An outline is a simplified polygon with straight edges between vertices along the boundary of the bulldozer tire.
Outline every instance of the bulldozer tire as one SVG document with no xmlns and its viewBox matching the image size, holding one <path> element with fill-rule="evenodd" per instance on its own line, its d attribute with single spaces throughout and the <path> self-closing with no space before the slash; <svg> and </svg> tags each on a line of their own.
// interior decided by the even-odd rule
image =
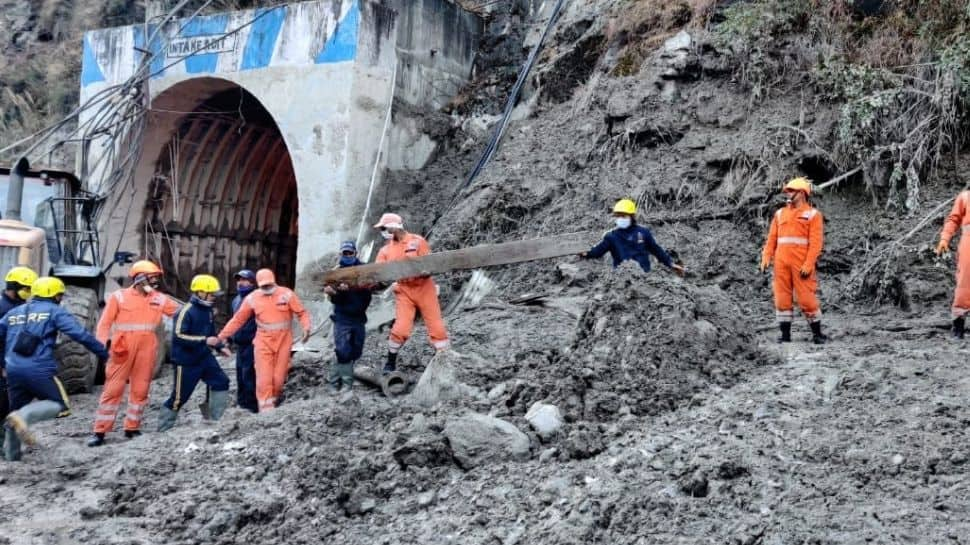
<svg viewBox="0 0 970 545">
<path fill-rule="evenodd" d="M 54 354 L 58 364 L 58 376 L 69 394 L 93 391 L 98 370 L 97 357 L 80 344 L 61 333 L 57 338 L 54 349 Z M 97 322 L 99 309 L 96 290 L 68 285 L 61 306 L 72 314 L 85 329 L 93 333 Z"/>
</svg>

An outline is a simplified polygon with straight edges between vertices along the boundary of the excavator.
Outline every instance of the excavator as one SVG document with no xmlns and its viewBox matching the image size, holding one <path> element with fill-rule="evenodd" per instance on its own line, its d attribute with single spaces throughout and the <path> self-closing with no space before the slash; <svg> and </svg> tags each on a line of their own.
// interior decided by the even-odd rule
<svg viewBox="0 0 970 545">
<path fill-rule="evenodd" d="M 0 168 L 0 210 L 4 210 L 0 223 L 0 275 L 15 265 L 28 266 L 42 275 L 55 275 L 66 283 L 67 291 L 62 304 L 90 331 L 95 328 L 104 295 L 107 270 L 116 263 L 130 262 L 134 255 L 128 252 L 116 252 L 114 259 L 106 268 L 102 267 L 97 222 L 107 197 L 84 190 L 81 181 L 73 173 L 47 169 L 31 169 L 26 158 L 21 158 L 10 168 Z M 104 370 L 95 357 L 80 345 L 61 334 L 55 344 L 55 355 L 59 363 L 58 375 L 69 393 L 92 392 L 96 383 L 103 383 Z"/>
</svg>

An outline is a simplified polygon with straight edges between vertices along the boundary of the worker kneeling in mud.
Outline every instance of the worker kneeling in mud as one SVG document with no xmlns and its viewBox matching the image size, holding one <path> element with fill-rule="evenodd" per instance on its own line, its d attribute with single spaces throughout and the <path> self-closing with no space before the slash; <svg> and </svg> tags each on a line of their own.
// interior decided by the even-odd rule
<svg viewBox="0 0 970 545">
<path fill-rule="evenodd" d="M 341 389 L 352 390 L 354 379 L 353 371 L 355 362 L 362 356 L 366 332 L 367 310 L 372 300 L 371 287 L 351 287 L 346 284 L 341 284 L 335 287 L 328 285 L 323 289 L 333 305 L 333 312 L 330 317 L 333 323 L 333 337 L 336 361 L 332 366 L 328 379 L 330 393 L 338 393 Z M 340 246 L 341 256 L 338 264 L 340 268 L 356 266 L 363 264 L 358 258 L 356 246 L 353 241 L 345 241 Z"/>
<path fill-rule="evenodd" d="M 684 267 L 675 263 L 667 252 L 657 243 L 649 229 L 636 223 L 635 217 L 637 210 L 635 202 L 629 199 L 620 199 L 615 205 L 612 213 L 616 228 L 606 233 L 601 241 L 589 251 L 578 254 L 585 259 L 597 259 L 610 252 L 613 262 L 613 267 L 617 268 L 623 261 L 630 260 L 636 261 L 646 273 L 651 270 L 650 255 L 682 276 L 686 271 Z"/>
<path fill-rule="evenodd" d="M 782 190 L 787 204 L 775 213 L 771 222 L 767 240 L 763 249 L 760 270 L 765 273 L 774 258 L 773 292 L 777 318 L 781 334 L 777 342 L 783 343 L 791 342 L 791 326 L 794 315 L 793 306 L 793 294 L 810 326 L 815 344 L 823 344 L 828 338 L 821 332 L 821 313 L 819 301 L 816 295 L 817 285 L 816 264 L 823 247 L 823 215 L 809 203 L 812 185 L 808 178 L 798 177 L 789 181 Z"/>
<path fill-rule="evenodd" d="M 60 306 L 66 290 L 64 283 L 56 277 L 40 277 L 32 284 L 30 301 L 11 310 L 0 319 L 0 343 L 3 349 L 11 412 L 6 417 L 4 455 L 9 462 L 21 459 L 21 442 L 31 445 L 36 442 L 29 428 L 32 424 L 70 414 L 70 404 L 65 389 L 56 376 L 58 363 L 54 356 L 54 346 L 60 331 L 92 352 L 102 361 L 106 361 L 109 355 L 104 345 L 82 326 L 71 313 Z"/>
<path fill-rule="evenodd" d="M 203 274 L 194 276 L 190 284 L 191 298 L 189 304 L 183 306 L 176 315 L 173 328 L 172 345 L 172 357 L 175 373 L 172 392 L 161 409 L 158 431 L 166 431 L 174 426 L 179 411 L 189 399 L 200 379 L 209 389 L 208 402 L 204 406 L 208 413 L 205 417 L 212 420 L 220 420 L 228 403 L 229 380 L 214 356 L 212 350 L 218 350 L 227 356 L 231 355 L 222 342 L 216 335 L 214 320 L 213 305 L 217 297 L 223 294 L 219 281 L 211 275 Z"/>
<path fill-rule="evenodd" d="M 398 280 L 392 285 L 395 301 L 395 319 L 389 335 L 387 359 L 381 373 L 386 375 L 395 371 L 398 353 L 411 335 L 416 315 L 419 311 L 425 323 L 432 346 L 438 351 L 447 349 L 450 343 L 441 312 L 437 285 L 430 276 L 420 276 Z M 404 229 L 402 216 L 391 213 L 384 213 L 374 227 L 380 230 L 382 237 L 386 242 L 380 250 L 376 259 L 377 263 L 393 262 L 427 255 L 431 253 L 429 244 L 423 237 L 409 232 Z"/>
</svg>

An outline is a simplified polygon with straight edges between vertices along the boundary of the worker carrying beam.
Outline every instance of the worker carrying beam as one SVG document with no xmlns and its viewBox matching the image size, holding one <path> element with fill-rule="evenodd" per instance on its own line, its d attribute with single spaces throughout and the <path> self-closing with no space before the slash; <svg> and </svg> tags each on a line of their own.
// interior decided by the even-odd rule
<svg viewBox="0 0 970 545">
<path fill-rule="evenodd" d="M 112 430 L 125 388 L 129 384 L 128 402 L 124 422 L 125 437 L 131 439 L 141 434 L 140 427 L 149 394 L 150 385 L 154 372 L 158 350 L 158 338 L 155 332 L 164 316 L 174 317 L 180 306 L 159 290 L 163 273 L 159 266 L 149 260 L 141 260 L 134 263 L 129 272 L 132 283 L 130 287 L 116 291 L 107 298 L 105 307 L 97 327 L 97 339 L 106 344 L 110 338 L 110 358 L 106 370 L 106 379 L 96 414 L 93 428 L 94 434 L 87 444 L 91 447 L 101 446 L 104 442 L 106 434 Z"/>
<path fill-rule="evenodd" d="M 223 293 L 218 279 L 208 274 L 194 276 L 190 284 L 191 297 L 190 302 L 181 308 L 174 319 L 171 358 L 174 365 L 174 377 L 172 393 L 164 403 L 160 415 L 158 431 L 162 432 L 172 428 L 175 424 L 179 411 L 189 399 L 199 381 L 204 382 L 209 390 L 207 419 L 219 421 L 228 403 L 229 380 L 211 351 L 216 350 L 227 356 L 231 355 L 225 345 L 215 334 L 213 303 Z"/>
<path fill-rule="evenodd" d="M 253 342 L 257 329 L 255 317 L 252 317 L 229 339 L 236 350 L 237 406 L 255 413 L 259 411 L 256 397 L 256 380 Z M 242 269 L 234 275 L 236 283 L 237 294 L 231 302 L 231 308 L 234 315 L 240 308 L 243 301 L 256 287 L 256 276 L 254 272 L 248 269 Z"/>
<path fill-rule="evenodd" d="M 649 272 L 651 268 L 650 255 L 680 275 L 685 273 L 684 267 L 673 262 L 672 258 L 656 241 L 648 228 L 637 224 L 636 219 L 637 208 L 635 202 L 630 199 L 621 199 L 614 205 L 612 214 L 616 228 L 606 233 L 601 241 L 588 251 L 578 254 L 585 259 L 598 259 L 607 253 L 611 255 L 614 269 L 624 261 L 633 260 L 637 262 L 645 272 Z"/>
<path fill-rule="evenodd" d="M 301 341 L 305 343 L 309 339 L 311 328 L 311 317 L 296 294 L 292 290 L 276 284 L 275 274 L 270 269 L 260 269 L 256 274 L 257 290 L 246 296 L 240 308 L 217 336 L 224 342 L 242 328 L 250 318 L 256 318 L 257 331 L 254 341 L 256 380 L 256 395 L 260 413 L 272 410 L 281 403 L 285 383 L 290 367 L 292 340 L 292 319 L 298 317 L 303 332 Z"/>
<path fill-rule="evenodd" d="M 14 266 L 6 274 L 5 279 L 6 285 L 0 297 L 0 317 L 14 308 L 24 303 L 30 296 L 32 283 L 38 278 L 38 274 L 26 266 Z M 9 405 L 7 381 L 5 373 L 0 373 L 0 422 L 4 421 L 10 410 Z M 3 448 L 5 434 L 0 432 L 0 449 Z"/>
<path fill-rule="evenodd" d="M 104 345 L 83 327 L 71 313 L 60 306 L 66 290 L 64 283 L 56 277 L 40 277 L 32 284 L 30 301 L 11 310 L 0 319 L 0 346 L 4 355 L 5 371 L 8 377 L 11 411 L 6 417 L 4 455 L 9 462 L 21 459 L 21 442 L 31 445 L 36 441 L 29 428 L 32 424 L 70 414 L 70 403 L 65 389 L 56 376 L 58 363 L 54 356 L 54 347 L 59 333 L 63 333 L 92 352 L 102 361 L 108 360 L 109 355 Z"/>
<path fill-rule="evenodd" d="M 821 331 L 821 309 L 816 293 L 818 283 L 816 265 L 823 248 L 823 215 L 808 202 L 812 189 L 811 181 L 803 177 L 796 177 L 787 182 L 783 188 L 786 205 L 778 210 L 772 218 L 767 239 L 762 252 L 760 270 L 763 274 L 774 261 L 773 287 L 776 316 L 781 334 L 778 340 L 780 343 L 791 342 L 791 328 L 794 315 L 793 294 L 810 326 L 814 344 L 822 344 L 828 339 Z"/>
<path fill-rule="evenodd" d="M 936 255 L 940 256 L 950 251 L 950 241 L 959 230 L 961 237 L 957 253 L 956 284 L 951 307 L 952 325 L 952 333 L 954 338 L 963 339 L 965 331 L 965 317 L 970 311 L 970 237 L 968 233 L 970 229 L 970 190 L 964 190 L 958 194 L 951 210 L 944 223 L 936 250 Z"/>
<path fill-rule="evenodd" d="M 427 328 L 431 344 L 437 350 L 446 349 L 449 345 L 449 340 L 438 301 L 438 288 L 431 276 L 420 276 L 398 280 L 392 285 L 395 301 L 395 320 L 389 336 L 387 359 L 382 372 L 387 374 L 395 371 L 398 352 L 411 335 L 416 313 L 420 312 Z M 431 254 L 429 243 L 422 237 L 404 230 L 402 217 L 397 214 L 385 213 L 374 227 L 379 229 L 386 243 L 380 250 L 376 259 L 377 263 L 397 261 Z"/>
<path fill-rule="evenodd" d="M 372 299 L 372 286 L 350 286 L 346 284 L 339 284 L 335 287 L 328 285 L 323 288 L 333 306 L 333 312 L 330 317 L 333 323 L 333 341 L 336 361 L 332 365 L 328 380 L 330 393 L 335 394 L 343 390 L 352 391 L 354 380 L 354 364 L 362 355 L 366 334 L 367 311 Z M 355 241 L 344 241 L 340 247 L 341 255 L 337 267 L 350 267 L 363 264 L 358 258 Z"/>
</svg>

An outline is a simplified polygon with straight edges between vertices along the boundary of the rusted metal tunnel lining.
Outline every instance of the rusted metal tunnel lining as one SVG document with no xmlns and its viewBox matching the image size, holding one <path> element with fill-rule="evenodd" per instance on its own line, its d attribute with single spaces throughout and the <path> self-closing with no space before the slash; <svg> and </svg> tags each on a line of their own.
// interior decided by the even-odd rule
<svg viewBox="0 0 970 545">
<path fill-rule="evenodd" d="M 292 285 L 296 271 L 298 197 L 295 175 L 289 152 L 278 127 L 271 116 L 255 97 L 241 87 L 235 86 L 213 92 L 177 122 L 169 142 L 163 146 L 157 158 L 146 201 L 143 243 L 145 255 L 158 257 L 167 273 L 167 283 L 174 293 L 187 294 L 189 281 L 194 274 L 209 273 L 220 279 L 229 294 L 235 291 L 233 273 L 242 268 L 273 267 L 281 284 Z M 161 112 L 176 115 L 182 112 Z"/>
</svg>

